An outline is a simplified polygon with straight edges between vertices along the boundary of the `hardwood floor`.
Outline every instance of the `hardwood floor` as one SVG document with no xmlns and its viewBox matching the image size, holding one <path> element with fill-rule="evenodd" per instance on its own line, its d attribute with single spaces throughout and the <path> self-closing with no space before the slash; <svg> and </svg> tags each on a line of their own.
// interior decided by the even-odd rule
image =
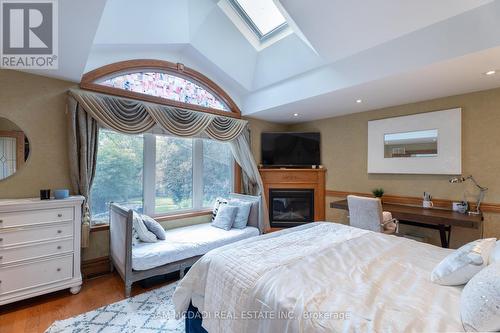
<svg viewBox="0 0 500 333">
<path fill-rule="evenodd" d="M 123 280 L 115 273 L 110 273 L 105 275 L 84 281 L 83 287 L 80 293 L 76 295 L 70 294 L 69 290 L 65 290 L 6 305 L 0 306 L 0 333 L 33 333 L 44 332 L 54 321 L 69 318 L 85 312 L 90 311 L 105 305 L 119 301 L 125 298 Z M 175 280 L 163 280 L 165 281 L 148 288 L 143 288 L 138 284 L 134 284 L 132 291 L 132 296 L 175 282 Z"/>
</svg>

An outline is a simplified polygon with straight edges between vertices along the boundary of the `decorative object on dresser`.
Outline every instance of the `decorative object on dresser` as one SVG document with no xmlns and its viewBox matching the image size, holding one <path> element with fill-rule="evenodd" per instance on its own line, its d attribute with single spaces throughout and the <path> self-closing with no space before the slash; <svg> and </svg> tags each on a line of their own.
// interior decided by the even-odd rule
<svg viewBox="0 0 500 333">
<path fill-rule="evenodd" d="M 290 227 L 314 221 L 323 221 L 325 218 L 325 179 L 326 169 L 285 169 L 261 168 L 260 171 L 264 186 L 264 191 L 268 205 L 270 222 L 272 228 Z"/>
<path fill-rule="evenodd" d="M 80 291 L 82 282 L 80 266 L 81 209 L 84 198 L 80 196 L 74 196 L 61 200 L 17 199 L 6 199 L 0 200 L 0 305 L 63 289 L 70 288 L 71 293 L 75 294 Z"/>
</svg>

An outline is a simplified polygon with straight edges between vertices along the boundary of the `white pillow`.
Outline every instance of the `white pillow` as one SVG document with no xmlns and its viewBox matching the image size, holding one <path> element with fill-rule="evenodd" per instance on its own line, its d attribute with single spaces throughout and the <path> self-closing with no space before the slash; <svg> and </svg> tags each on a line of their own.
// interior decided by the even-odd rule
<svg viewBox="0 0 500 333">
<path fill-rule="evenodd" d="M 500 262 L 500 241 L 497 241 L 490 255 L 489 262 L 489 264 L 498 263 Z"/>
<path fill-rule="evenodd" d="M 489 257 L 496 240 L 495 238 L 487 238 L 474 241 L 463 246 L 453 252 L 440 262 L 434 269 L 431 274 L 431 281 L 438 284 L 445 285 L 462 285 L 466 283 L 485 266 L 487 265 Z"/>
<path fill-rule="evenodd" d="M 213 223 L 215 219 L 219 209 L 221 205 L 224 205 L 228 203 L 228 200 L 223 198 L 218 197 L 215 201 L 212 212 L 212 221 Z"/>
<path fill-rule="evenodd" d="M 151 232 L 160 240 L 165 240 L 166 238 L 166 234 L 165 230 L 161 225 L 161 224 L 149 216 L 145 215 L 141 215 L 143 222 L 147 229 Z"/>
<path fill-rule="evenodd" d="M 238 209 L 238 207 L 225 204 L 226 205 L 221 205 L 215 218 L 214 222 L 212 222 L 212 226 L 222 229 L 226 230 L 226 231 L 230 230 L 234 222 Z"/>
<path fill-rule="evenodd" d="M 155 234 L 149 231 L 143 221 L 141 216 L 137 213 L 134 210 L 133 215 L 133 238 L 136 238 L 135 240 L 133 239 L 133 244 L 136 244 L 137 239 L 143 242 L 154 243 L 152 242 L 157 242 L 158 240 Z"/>
<path fill-rule="evenodd" d="M 466 331 L 500 331 L 500 261 L 485 268 L 471 279 L 464 288 L 461 295 L 460 308 L 462 323 Z"/>
<path fill-rule="evenodd" d="M 236 216 L 233 224 L 232 227 L 236 229 L 242 229 L 246 228 L 248 222 L 250 211 L 252 206 L 252 202 L 243 201 L 241 200 L 233 199 L 229 201 L 229 205 L 238 207 L 237 215 Z"/>
</svg>

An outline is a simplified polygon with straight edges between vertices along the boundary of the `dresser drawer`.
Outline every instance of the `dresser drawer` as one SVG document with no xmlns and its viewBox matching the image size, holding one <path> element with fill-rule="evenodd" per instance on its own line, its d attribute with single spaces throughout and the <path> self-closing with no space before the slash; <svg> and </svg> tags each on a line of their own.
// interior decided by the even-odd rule
<svg viewBox="0 0 500 333">
<path fill-rule="evenodd" d="M 73 226 L 72 221 L 43 227 L 23 227 L 0 230 L 0 249 L 14 245 L 26 245 L 34 242 L 38 242 L 46 240 L 52 240 L 73 235 Z"/>
<path fill-rule="evenodd" d="M 33 210 L 13 212 L 3 213 L 0 214 L 0 228 L 6 228 L 20 226 L 33 225 L 65 221 L 69 221 L 73 220 L 74 216 L 74 209 L 70 207 L 65 207 L 63 208 L 55 208 L 39 210 Z"/>
<path fill-rule="evenodd" d="M 25 264 L 14 265 L 0 268 L 0 295 L 3 295 L 12 292 L 44 285 L 59 281 L 70 279 L 73 277 L 73 254 L 70 255 L 58 257 Z"/>
<path fill-rule="evenodd" d="M 7 248 L 0 250 L 0 267 L 4 265 L 25 260 L 27 260 L 45 257 L 53 255 L 58 255 L 66 253 L 71 253 L 73 250 L 73 238 L 53 241 L 49 241 L 42 243 L 36 243 L 32 245 L 26 245 Z"/>
</svg>

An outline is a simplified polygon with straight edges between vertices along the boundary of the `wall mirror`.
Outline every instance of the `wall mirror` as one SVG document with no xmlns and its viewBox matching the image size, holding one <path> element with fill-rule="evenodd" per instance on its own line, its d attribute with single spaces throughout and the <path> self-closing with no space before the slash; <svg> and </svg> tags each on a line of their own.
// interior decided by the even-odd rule
<svg viewBox="0 0 500 333">
<path fill-rule="evenodd" d="M 29 156 L 30 150 L 30 144 L 25 134 L 22 129 L 18 127 L 15 123 L 5 118 L 0 117 L 0 180 L 2 180 L 13 175 L 24 166 Z"/>
<path fill-rule="evenodd" d="M 432 129 L 430 130 L 426 130 L 384 134 L 384 158 L 395 158 L 428 157 L 433 157 L 438 156 L 438 129 Z"/>
<path fill-rule="evenodd" d="M 367 169 L 368 173 L 407 174 L 446 174 L 450 175 L 461 174 L 461 108 L 446 110 L 368 121 L 368 164 Z"/>
</svg>

